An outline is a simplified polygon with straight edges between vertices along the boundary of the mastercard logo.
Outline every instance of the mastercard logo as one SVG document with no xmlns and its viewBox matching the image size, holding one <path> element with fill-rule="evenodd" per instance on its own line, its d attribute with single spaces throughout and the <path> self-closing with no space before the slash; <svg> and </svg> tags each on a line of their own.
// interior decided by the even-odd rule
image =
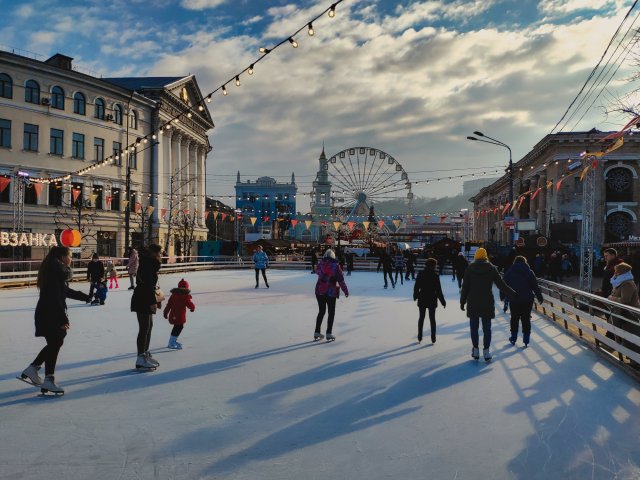
<svg viewBox="0 0 640 480">
<path fill-rule="evenodd" d="M 68 229 L 63 231 L 60 235 L 60 242 L 62 246 L 69 247 L 76 247 L 80 246 L 81 242 L 81 233 L 77 230 Z"/>
</svg>

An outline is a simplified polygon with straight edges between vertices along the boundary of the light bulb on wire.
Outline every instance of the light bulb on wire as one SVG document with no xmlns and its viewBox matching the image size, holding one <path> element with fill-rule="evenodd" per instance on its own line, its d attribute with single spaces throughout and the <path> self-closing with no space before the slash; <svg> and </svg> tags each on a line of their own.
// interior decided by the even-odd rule
<svg viewBox="0 0 640 480">
<path fill-rule="evenodd" d="M 294 39 L 290 37 L 288 40 L 292 46 L 294 48 L 298 48 L 298 44 Z"/>
<path fill-rule="evenodd" d="M 260 50 L 260 53 L 266 54 L 270 53 L 271 50 L 267 48 L 263 47 L 260 47 L 259 52 Z"/>
<path fill-rule="evenodd" d="M 328 13 L 328 16 L 331 18 L 335 17 L 336 13 L 335 11 L 336 7 L 336 4 L 332 4 Z"/>
<path fill-rule="evenodd" d="M 312 23 L 310 22 L 308 25 L 308 35 L 310 36 L 314 36 L 315 33 L 313 27 Z"/>
<path fill-rule="evenodd" d="M 222 92 L 225 97 L 226 95 L 227 97 L 228 93 L 226 89 L 226 86 L 223 85 L 222 88 Z"/>
<path fill-rule="evenodd" d="M 250 75 L 252 75 L 254 71 L 254 64 L 251 64 L 248 69 L 247 72 Z"/>
<path fill-rule="evenodd" d="M 239 77 L 240 76 L 236 76 L 235 79 L 235 83 L 237 87 L 238 85 L 238 88 L 241 84 Z"/>
</svg>

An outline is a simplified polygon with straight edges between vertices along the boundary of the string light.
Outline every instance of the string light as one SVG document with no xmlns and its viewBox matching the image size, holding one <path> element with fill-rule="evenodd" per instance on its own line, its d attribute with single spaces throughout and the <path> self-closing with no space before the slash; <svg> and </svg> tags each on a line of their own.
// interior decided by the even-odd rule
<svg viewBox="0 0 640 480">
<path fill-rule="evenodd" d="M 238 88 L 241 84 L 239 76 L 236 76 L 235 79 L 235 83 L 237 87 L 238 85 Z"/>
<path fill-rule="evenodd" d="M 263 47 L 260 47 L 259 49 L 260 53 L 265 54 L 265 55 L 271 52 L 271 50 L 267 48 Z"/>
<path fill-rule="evenodd" d="M 247 70 L 247 72 L 249 75 L 253 75 L 254 71 L 254 64 L 251 64 Z"/>
<path fill-rule="evenodd" d="M 310 22 L 308 25 L 308 35 L 310 36 L 314 36 L 315 33 L 313 27 L 312 23 Z"/>
<path fill-rule="evenodd" d="M 338 4 L 332 4 L 327 15 L 331 18 L 335 17 L 336 13 L 336 5 Z"/>
</svg>

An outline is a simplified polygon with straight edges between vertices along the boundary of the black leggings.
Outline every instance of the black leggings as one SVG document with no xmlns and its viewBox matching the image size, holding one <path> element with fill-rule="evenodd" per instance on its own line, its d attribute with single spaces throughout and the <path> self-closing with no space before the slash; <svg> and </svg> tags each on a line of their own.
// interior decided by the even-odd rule
<svg viewBox="0 0 640 480">
<path fill-rule="evenodd" d="M 332 329 L 334 321 L 336 298 L 324 295 L 316 295 L 317 300 L 319 308 L 319 311 L 317 316 L 316 323 L 315 332 L 320 333 L 323 319 L 328 306 L 328 311 L 327 334 L 332 333 Z"/>
<path fill-rule="evenodd" d="M 175 325 L 174 325 L 171 332 L 171 336 L 178 337 L 182 331 L 184 327 L 184 325 L 182 324 L 177 324 Z"/>
<path fill-rule="evenodd" d="M 153 318 L 152 314 L 145 313 L 141 313 L 137 312 L 136 314 L 139 325 L 139 330 L 137 338 L 137 351 L 138 355 L 142 354 L 149 350 L 150 339 L 153 326 Z"/>
<path fill-rule="evenodd" d="M 262 272 L 262 276 L 264 280 L 265 285 L 268 286 L 268 283 L 266 275 L 266 270 L 264 269 L 255 269 L 256 285 L 257 287 L 259 284 L 259 272 Z"/>
<path fill-rule="evenodd" d="M 432 339 L 435 339 L 436 335 L 436 323 L 435 314 L 437 308 L 433 307 L 428 308 L 429 312 L 429 319 L 430 323 L 431 335 Z M 427 307 L 419 306 L 418 335 L 422 338 L 423 327 L 426 314 Z"/>
<path fill-rule="evenodd" d="M 49 336 L 45 337 L 47 344 L 40 352 L 31 364 L 38 366 L 45 364 L 45 375 L 54 375 L 58 355 L 64 341 L 64 337 L 57 336 Z"/>
</svg>

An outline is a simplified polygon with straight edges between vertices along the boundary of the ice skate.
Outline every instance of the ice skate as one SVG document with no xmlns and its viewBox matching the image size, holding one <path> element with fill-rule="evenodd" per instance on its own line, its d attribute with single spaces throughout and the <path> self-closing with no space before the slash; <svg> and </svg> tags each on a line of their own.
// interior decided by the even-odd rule
<svg viewBox="0 0 640 480">
<path fill-rule="evenodd" d="M 177 341 L 177 337 L 173 336 L 171 336 L 168 344 L 168 348 L 177 350 L 182 349 L 182 344 L 178 342 Z"/>
<path fill-rule="evenodd" d="M 523 334 L 523 341 L 525 348 L 529 346 L 528 345 L 530 341 L 530 335 L 528 332 L 527 334 Z"/>
<path fill-rule="evenodd" d="M 479 349 L 473 346 L 471 356 L 476 360 L 480 359 L 479 358 Z"/>
<path fill-rule="evenodd" d="M 422 342 L 422 333 L 418 333 L 417 339 L 419 344 L 420 343 Z"/>
<path fill-rule="evenodd" d="M 318 332 L 314 332 L 314 341 L 319 341 L 324 339 L 325 338 L 324 335 Z"/>
<path fill-rule="evenodd" d="M 144 354 L 146 358 L 148 363 L 154 364 L 156 367 L 160 365 L 158 361 L 154 359 L 149 351 L 148 351 Z"/>
<path fill-rule="evenodd" d="M 483 356 L 485 361 L 488 362 L 492 360 L 492 355 L 489 348 L 485 348 L 484 350 L 483 348 Z"/>
<path fill-rule="evenodd" d="M 509 339 L 509 341 L 512 346 L 515 345 L 517 338 L 518 337 L 512 334 Z"/>
<path fill-rule="evenodd" d="M 64 395 L 64 389 L 55 383 L 55 379 L 53 375 L 47 375 L 44 381 L 41 386 L 41 393 L 44 394 L 48 392 L 52 393 L 56 395 Z"/>
<path fill-rule="evenodd" d="M 435 344 L 436 342 L 436 338 L 435 334 L 432 334 L 431 336 L 431 340 L 432 344 Z"/>
<path fill-rule="evenodd" d="M 42 367 L 31 364 L 21 374 L 20 378 L 28 383 L 30 383 L 35 386 L 40 385 L 44 382 L 38 374 L 39 369 Z"/>
<path fill-rule="evenodd" d="M 148 361 L 145 354 L 140 354 L 137 358 L 135 366 L 137 370 L 142 371 L 148 371 L 155 370 L 158 366 Z"/>
<path fill-rule="evenodd" d="M 336 339 L 336 338 L 332 333 L 328 333 L 327 332 L 326 337 L 327 342 L 335 341 Z"/>
</svg>

